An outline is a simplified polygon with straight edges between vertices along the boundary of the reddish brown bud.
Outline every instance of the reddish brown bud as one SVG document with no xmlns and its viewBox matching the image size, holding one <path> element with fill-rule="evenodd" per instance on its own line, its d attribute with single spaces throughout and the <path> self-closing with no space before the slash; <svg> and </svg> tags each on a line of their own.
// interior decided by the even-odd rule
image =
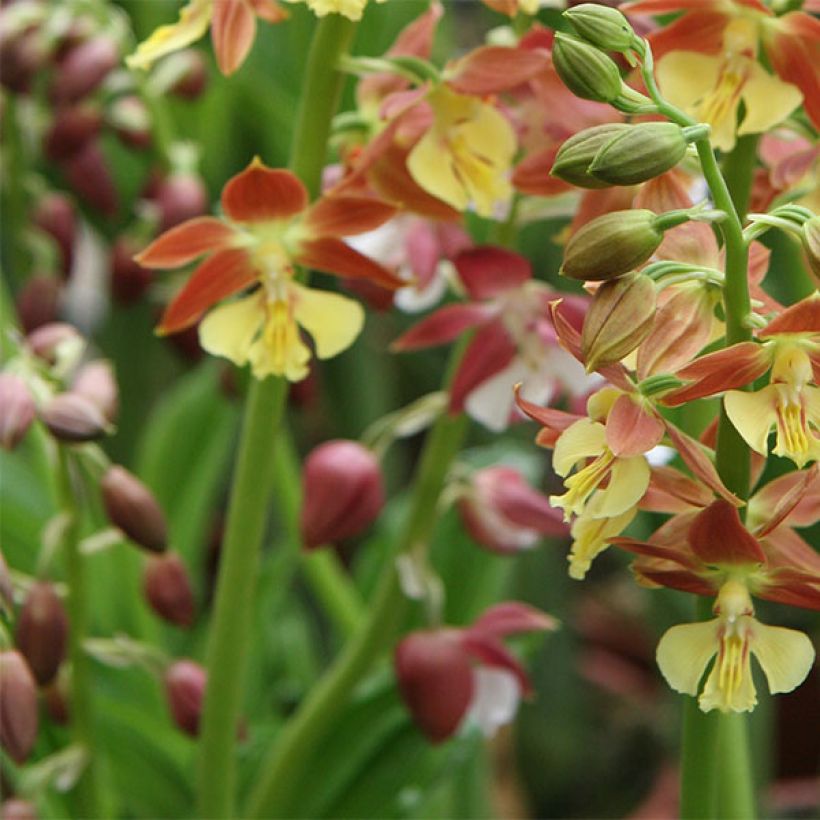
<svg viewBox="0 0 820 820">
<path fill-rule="evenodd" d="M 378 460 L 371 451 L 355 441 L 336 440 L 325 443 L 314 449 L 305 461 L 303 476 L 303 503 L 301 515 L 301 529 L 304 546 L 311 548 L 360 534 L 377 518 L 384 503 L 383 481 Z"/>
<path fill-rule="evenodd" d="M 114 465 L 107 471 L 100 484 L 103 501 L 110 521 L 138 545 L 153 552 L 163 552 L 167 545 L 167 529 L 165 517 L 152 492 L 130 472 L 121 466 Z"/>
<path fill-rule="evenodd" d="M 36 412 L 34 400 L 24 380 L 20 377 L 11 373 L 0 373 L 0 446 L 7 450 L 13 450 L 25 435 L 34 419 Z"/>
<path fill-rule="evenodd" d="M 39 820 L 35 806 L 30 802 L 17 798 L 4 801 L 0 807 L 0 817 L 4 820 Z"/>
<path fill-rule="evenodd" d="M 65 655 L 68 632 L 68 619 L 62 602 L 53 585 L 47 582 L 36 582 L 30 588 L 22 606 L 16 628 L 16 643 L 21 653 L 26 659 L 33 674 L 39 685 L 47 685 L 54 679 Z"/>
<path fill-rule="evenodd" d="M 89 206 L 105 216 L 113 216 L 119 208 L 119 198 L 107 160 L 102 151 L 98 142 L 90 141 L 85 144 L 83 148 L 65 163 L 64 170 L 66 178 L 73 191 Z"/>
<path fill-rule="evenodd" d="M 161 180 L 155 188 L 153 197 L 160 210 L 160 222 L 159 231 L 163 232 L 187 220 L 204 214 L 208 208 L 208 194 L 202 179 L 195 174 L 178 172 L 170 175 Z"/>
<path fill-rule="evenodd" d="M 416 723 L 433 743 L 443 742 L 456 731 L 468 709 L 473 696 L 474 684 L 472 664 L 462 645 L 458 631 L 450 629 L 413 633 L 400 642 L 395 652 L 395 668 L 399 690 Z"/>
<path fill-rule="evenodd" d="M 73 345 L 79 346 L 82 342 L 82 336 L 72 325 L 61 322 L 52 322 L 37 328 L 26 337 L 26 344 L 31 352 L 51 365 L 55 364 L 58 360 L 60 350 Z"/>
<path fill-rule="evenodd" d="M 114 299 L 118 302 L 125 305 L 133 304 L 141 299 L 148 289 L 153 279 L 153 271 L 143 267 L 136 262 L 133 257 L 143 247 L 143 243 L 139 243 L 127 236 L 123 236 L 116 240 L 112 248 L 111 263 L 111 292 Z"/>
<path fill-rule="evenodd" d="M 98 107 L 91 103 L 58 110 L 44 138 L 43 150 L 46 157 L 53 162 L 63 162 L 81 151 L 87 143 L 98 135 L 102 126 L 102 116 Z"/>
<path fill-rule="evenodd" d="M 208 79 L 207 67 L 202 52 L 196 49 L 187 49 L 177 53 L 166 60 L 166 66 L 174 60 L 173 68 L 176 74 L 169 89 L 169 93 L 190 100 L 198 98 L 204 90 Z"/>
<path fill-rule="evenodd" d="M 190 660 L 179 660 L 170 665 L 166 671 L 164 681 L 167 698 L 173 720 L 182 731 L 194 737 L 198 735 L 200 719 L 207 681 L 207 674 L 204 668 Z"/>
<path fill-rule="evenodd" d="M 23 763 L 30 753 L 36 739 L 38 724 L 37 693 L 35 680 L 23 656 L 17 650 L 0 651 L 0 744 L 17 763 Z"/>
<path fill-rule="evenodd" d="M 118 387 L 110 362 L 101 359 L 89 362 L 83 365 L 74 377 L 71 392 L 84 397 L 98 407 L 106 419 L 110 422 L 114 422 L 118 413 Z"/>
<path fill-rule="evenodd" d="M 43 36 L 37 28 L 33 27 L 23 31 L 15 32 L 9 37 L 0 34 L 0 85 L 14 93 L 24 94 L 30 90 L 32 80 L 44 65 L 47 59 L 47 53 Z"/>
<path fill-rule="evenodd" d="M 151 120 L 150 113 L 146 105 L 138 96 L 130 95 L 119 98 L 113 102 L 107 113 L 107 118 L 121 141 L 127 146 L 139 150 L 149 147 L 152 142 Z"/>
<path fill-rule="evenodd" d="M 76 215 L 74 205 L 68 196 L 57 192 L 50 192 L 41 198 L 34 212 L 33 219 L 36 225 L 52 237 L 59 247 L 61 255 L 61 265 L 63 276 L 68 277 L 73 260 L 73 250 L 76 234 Z"/>
<path fill-rule="evenodd" d="M 101 35 L 89 39 L 70 48 L 61 59 L 55 71 L 49 92 L 52 101 L 60 103 L 73 102 L 88 95 L 98 87 L 110 72 L 120 61 L 119 48 L 116 42 L 109 37 Z"/>
<path fill-rule="evenodd" d="M 54 437 L 66 443 L 77 443 L 96 440 L 106 434 L 111 427 L 99 407 L 83 396 L 70 392 L 55 395 L 40 411 L 40 418 Z"/>
<path fill-rule="evenodd" d="M 4 612 L 9 615 L 12 611 L 14 602 L 13 587 L 10 575 L 6 561 L 0 549 L 0 612 Z"/>
<path fill-rule="evenodd" d="M 143 590 L 146 598 L 153 610 L 166 621 L 181 627 L 191 627 L 195 619 L 195 603 L 192 589 L 186 566 L 178 554 L 169 552 L 159 556 L 149 556 L 145 566 L 143 580 Z"/>
<path fill-rule="evenodd" d="M 55 680 L 49 685 L 41 690 L 44 704 L 49 717 L 53 722 L 59 725 L 66 725 L 70 719 L 70 708 L 69 689 L 70 671 L 68 665 L 62 665 Z"/>
<path fill-rule="evenodd" d="M 35 274 L 27 279 L 16 295 L 15 302 L 20 325 L 25 333 L 30 333 L 41 326 L 55 322 L 58 314 L 59 297 L 62 289 L 60 280 L 54 276 L 47 274 Z"/>
</svg>

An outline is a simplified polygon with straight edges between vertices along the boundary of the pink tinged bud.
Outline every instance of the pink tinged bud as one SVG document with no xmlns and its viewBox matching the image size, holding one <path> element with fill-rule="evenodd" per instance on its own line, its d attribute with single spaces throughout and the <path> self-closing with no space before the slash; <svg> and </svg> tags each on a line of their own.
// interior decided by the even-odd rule
<svg viewBox="0 0 820 820">
<path fill-rule="evenodd" d="M 551 506 L 547 497 L 530 487 L 518 471 L 508 467 L 498 466 L 480 470 L 472 478 L 472 491 L 461 500 L 459 507 L 466 529 L 475 541 L 492 551 L 508 555 L 532 547 L 545 535 L 562 536 L 568 534 L 568 528 L 562 519 L 561 511 Z"/>
<path fill-rule="evenodd" d="M 47 59 L 45 39 L 37 28 L 32 27 L 24 31 L 19 31 L 9 36 L 4 36 L 0 32 L 0 84 L 11 92 L 22 94 L 28 93 L 33 79 L 43 67 Z"/>
<path fill-rule="evenodd" d="M 30 351 L 48 364 L 53 365 L 57 363 L 60 349 L 72 345 L 80 345 L 82 341 L 82 336 L 72 325 L 61 322 L 53 322 L 37 328 L 26 337 L 26 344 Z"/>
<path fill-rule="evenodd" d="M 114 299 L 121 304 L 128 305 L 138 302 L 145 294 L 153 281 L 154 275 L 152 271 L 139 265 L 132 257 L 141 249 L 140 244 L 127 237 L 122 237 L 116 240 L 112 248 L 111 263 L 111 292 Z"/>
<path fill-rule="evenodd" d="M 143 590 L 146 598 L 153 610 L 162 618 L 175 625 L 187 628 L 193 625 L 195 618 L 195 602 L 189 576 L 185 565 L 178 554 L 169 552 L 160 556 L 150 556 L 145 566 L 143 581 Z"/>
<path fill-rule="evenodd" d="M 469 707 L 474 694 L 474 680 L 472 662 L 462 646 L 459 631 L 445 629 L 414 633 L 402 640 L 395 652 L 395 666 L 399 690 L 417 725 L 432 742 L 438 743 L 447 739 L 457 730 Z"/>
<path fill-rule="evenodd" d="M 163 232 L 183 222 L 203 214 L 208 210 L 208 193 L 203 181 L 199 176 L 191 173 L 174 173 L 158 182 L 153 197 L 160 210 L 160 222 L 159 231 Z"/>
<path fill-rule="evenodd" d="M 58 245 L 60 250 L 63 276 L 67 277 L 70 272 L 73 259 L 73 250 L 76 234 L 76 215 L 73 203 L 66 195 L 56 192 L 50 192 L 42 197 L 35 210 L 33 219 L 38 228 L 50 235 Z"/>
<path fill-rule="evenodd" d="M 152 142 L 152 133 L 150 112 L 144 102 L 138 97 L 134 95 L 117 98 L 107 110 L 106 118 L 123 144 L 133 149 L 140 150 L 148 148 Z"/>
<path fill-rule="evenodd" d="M 81 443 L 99 439 L 110 430 L 110 424 L 97 406 L 84 396 L 69 392 L 54 396 L 40 411 L 40 418 L 52 435 L 60 441 L 68 443 Z"/>
<path fill-rule="evenodd" d="M 113 423 L 117 417 L 119 402 L 118 389 L 111 364 L 105 360 L 94 360 L 83 365 L 77 373 L 73 381 L 71 392 L 81 396 L 97 406 L 107 420 Z"/>
<path fill-rule="evenodd" d="M 80 151 L 67 160 L 64 166 L 64 172 L 71 189 L 90 207 L 107 217 L 113 216 L 119 208 L 119 198 L 107 160 L 97 141 L 88 141 Z"/>
<path fill-rule="evenodd" d="M 164 514 L 153 494 L 139 479 L 123 467 L 114 464 L 105 474 L 100 484 L 103 502 L 110 521 L 128 537 L 138 545 L 152 552 L 161 553 L 167 548 L 167 527 Z"/>
<path fill-rule="evenodd" d="M 120 60 L 119 49 L 115 41 L 109 37 L 100 35 L 84 41 L 73 47 L 63 56 L 55 71 L 49 92 L 51 100 L 58 103 L 74 102 L 86 96 L 96 89 L 111 71 L 118 65 Z"/>
<path fill-rule="evenodd" d="M 384 491 L 381 470 L 378 460 L 371 451 L 354 441 L 334 440 L 325 443 L 314 449 L 305 461 L 303 476 L 303 503 L 301 517 L 301 528 L 303 543 L 308 549 L 360 534 L 377 518 L 384 504 Z"/>
<path fill-rule="evenodd" d="M 53 722 L 59 725 L 67 725 L 70 719 L 69 685 L 70 677 L 70 671 L 68 665 L 62 665 L 56 678 L 52 683 L 41 690 L 44 704 L 49 717 Z"/>
<path fill-rule="evenodd" d="M 13 450 L 24 437 L 34 419 L 36 412 L 34 400 L 24 380 L 20 377 L 11 373 L 0 373 L 0 446 L 7 450 Z"/>
<path fill-rule="evenodd" d="M 207 674 L 204 668 L 190 660 L 179 660 L 170 665 L 166 671 L 164 680 L 166 695 L 173 720 L 182 731 L 193 737 L 198 736 L 200 719 L 207 681 Z"/>
<path fill-rule="evenodd" d="M 38 684 L 43 687 L 53 681 L 65 656 L 69 624 L 64 606 L 53 585 L 47 582 L 36 582 L 29 590 L 20 612 L 16 632 L 16 643 L 21 653 L 25 657 Z"/>
<path fill-rule="evenodd" d="M 0 745 L 18 764 L 22 764 L 29 755 L 36 739 L 38 724 L 37 693 L 35 680 L 23 656 L 17 651 L 9 650 L 0 653 Z"/>
<path fill-rule="evenodd" d="M 67 160 L 82 150 L 86 144 L 98 135 L 102 127 L 102 115 L 97 105 L 86 104 L 58 110 L 44 138 L 43 151 L 46 157 L 52 162 L 59 163 Z"/>
<path fill-rule="evenodd" d="M 61 281 L 54 276 L 46 274 L 37 274 L 28 278 L 16 295 L 15 299 L 17 314 L 22 328 L 25 333 L 29 333 L 42 326 L 55 321 L 58 314 L 58 307 L 61 290 Z"/>
<path fill-rule="evenodd" d="M 171 63 L 176 74 L 169 89 L 169 93 L 188 100 L 197 99 L 205 89 L 208 79 L 208 72 L 204 57 L 200 51 L 195 49 L 187 49 L 167 58 L 164 65 L 164 70 L 171 71 Z"/>
<path fill-rule="evenodd" d="M 20 799 L 14 799 L 6 800 L 0 807 L 0 817 L 3 820 L 39 820 L 35 806 L 30 802 Z"/>
</svg>

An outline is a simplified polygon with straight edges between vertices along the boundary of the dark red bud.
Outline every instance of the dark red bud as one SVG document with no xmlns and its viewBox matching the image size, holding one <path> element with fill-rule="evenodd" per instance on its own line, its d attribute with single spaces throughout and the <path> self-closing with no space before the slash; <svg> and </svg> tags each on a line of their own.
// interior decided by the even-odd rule
<svg viewBox="0 0 820 820">
<path fill-rule="evenodd" d="M 35 680 L 23 656 L 18 651 L 9 650 L 0 652 L 0 744 L 12 758 L 19 764 L 23 763 L 30 753 L 36 739 L 38 724 L 37 693 Z"/>
<path fill-rule="evenodd" d="M 472 665 L 468 656 L 462 647 L 459 633 L 455 630 L 438 630 L 413 633 L 401 641 L 395 652 L 395 668 L 399 690 L 416 723 L 429 739 L 435 743 L 444 741 L 457 730 L 468 709 L 474 693 L 474 682 Z"/>
<path fill-rule="evenodd" d="M 4 820 L 39 820 L 35 806 L 30 802 L 20 799 L 15 798 L 4 801 L 0 807 L 0 817 Z"/>
<path fill-rule="evenodd" d="M 35 28 L 30 28 L 7 38 L 3 36 L 0 45 L 0 83 L 5 88 L 13 93 L 24 94 L 30 90 L 32 80 L 45 64 L 48 58 L 43 35 Z"/>
<path fill-rule="evenodd" d="M 66 443 L 78 443 L 96 440 L 106 434 L 110 430 L 110 425 L 99 407 L 83 396 L 70 392 L 55 395 L 40 411 L 40 418 L 54 437 Z"/>
<path fill-rule="evenodd" d="M 91 208 L 95 209 L 105 216 L 113 216 L 119 208 L 119 197 L 107 161 L 97 141 L 89 141 L 81 150 L 65 162 L 64 171 L 66 178 L 73 191 Z"/>
<path fill-rule="evenodd" d="M 119 48 L 116 42 L 109 37 L 101 35 L 93 37 L 70 48 L 64 55 L 56 68 L 49 92 L 51 100 L 58 103 L 73 102 L 88 95 L 98 87 L 106 77 L 120 62 Z"/>
<path fill-rule="evenodd" d="M 361 534 L 378 516 L 384 503 L 384 489 L 379 461 L 372 452 L 357 442 L 344 440 L 334 440 L 323 444 L 313 450 L 305 461 L 303 476 L 303 503 L 301 515 L 301 529 L 304 546 L 311 548 Z"/>
<path fill-rule="evenodd" d="M 36 412 L 34 400 L 24 380 L 20 377 L 11 373 L 0 373 L 0 446 L 7 450 L 13 450 L 25 435 L 34 419 Z"/>
<path fill-rule="evenodd" d="M 26 659 L 38 684 L 42 686 L 49 684 L 54 679 L 65 656 L 69 624 L 64 606 L 53 585 L 47 582 L 36 582 L 29 589 L 19 615 L 16 631 L 16 642 L 20 651 Z"/>
<path fill-rule="evenodd" d="M 152 142 L 151 119 L 149 110 L 143 101 L 138 96 L 131 95 L 118 98 L 112 103 L 107 116 L 117 135 L 124 145 L 137 150 L 148 148 Z"/>
<path fill-rule="evenodd" d="M 33 217 L 34 223 L 42 230 L 49 234 L 58 245 L 61 253 L 62 272 L 65 277 L 69 275 L 73 259 L 73 250 L 76 234 L 76 213 L 74 205 L 70 198 L 64 194 L 56 192 L 50 192 L 41 198 L 36 207 Z"/>
<path fill-rule="evenodd" d="M 62 291 L 61 281 L 54 276 L 47 274 L 35 274 L 27 279 L 16 295 L 15 301 L 18 316 L 22 328 L 25 333 L 29 333 L 43 325 L 55 322 L 58 314 L 59 299 Z"/>
<path fill-rule="evenodd" d="M 56 678 L 52 683 L 41 690 L 45 707 L 50 719 L 58 725 L 67 725 L 70 719 L 69 681 L 70 675 L 68 665 L 62 665 Z"/>
<path fill-rule="evenodd" d="M 125 305 L 133 304 L 141 299 L 148 289 L 153 279 L 153 272 L 137 263 L 132 257 L 144 247 L 144 243 L 140 243 L 128 237 L 121 237 L 113 244 L 111 258 L 111 292 L 114 299 L 118 302 Z"/>
<path fill-rule="evenodd" d="M 160 222 L 159 231 L 163 232 L 187 220 L 204 214 L 208 209 L 208 195 L 204 183 L 200 177 L 194 174 L 186 173 L 174 173 L 163 179 L 156 186 L 153 197 L 160 210 Z"/>
<path fill-rule="evenodd" d="M 187 628 L 193 625 L 195 618 L 195 603 L 192 589 L 186 566 L 178 554 L 169 552 L 159 556 L 150 556 L 146 562 L 143 579 L 143 590 L 146 598 L 152 608 L 160 617 L 173 624 Z"/>
<path fill-rule="evenodd" d="M 169 93 L 188 100 L 195 100 L 201 95 L 205 88 L 208 80 L 208 72 L 204 56 L 201 51 L 194 49 L 187 49 L 176 53 L 170 58 L 176 61 L 174 67 L 178 75 L 169 89 Z"/>
<path fill-rule="evenodd" d="M 61 109 L 57 111 L 50 127 L 44 137 L 43 150 L 46 157 L 54 163 L 64 162 L 81 151 L 85 146 L 99 134 L 102 126 L 102 115 L 98 107 L 92 104 L 84 104 Z"/>
<path fill-rule="evenodd" d="M 153 552 L 163 552 L 167 545 L 167 527 L 165 517 L 152 492 L 134 475 L 120 465 L 113 465 L 105 474 L 100 485 L 103 501 L 110 521 L 138 545 Z"/>
<path fill-rule="evenodd" d="M 76 374 L 72 383 L 71 392 L 82 396 L 97 406 L 108 421 L 113 423 L 117 418 L 119 406 L 118 388 L 111 364 L 105 360 L 94 360 L 83 365 Z"/>
<path fill-rule="evenodd" d="M 182 731 L 193 737 L 197 736 L 207 680 L 207 674 L 204 668 L 191 660 L 179 660 L 168 666 L 164 679 L 166 694 L 173 720 Z"/>
<path fill-rule="evenodd" d="M 70 324 L 61 322 L 52 322 L 37 328 L 26 337 L 26 345 L 32 353 L 49 364 L 53 365 L 57 362 L 59 349 L 65 345 L 80 344 L 82 340 L 81 334 Z"/>
</svg>

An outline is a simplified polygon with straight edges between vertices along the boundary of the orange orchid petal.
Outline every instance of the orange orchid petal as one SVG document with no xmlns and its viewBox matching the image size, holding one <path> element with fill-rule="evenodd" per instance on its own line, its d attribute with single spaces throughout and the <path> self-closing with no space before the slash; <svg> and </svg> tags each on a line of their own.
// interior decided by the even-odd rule
<svg viewBox="0 0 820 820">
<path fill-rule="evenodd" d="M 342 237 L 366 232 L 377 228 L 396 214 L 396 207 L 387 203 L 373 198 L 348 196 L 326 196 L 313 205 L 304 216 L 303 224 L 312 236 Z"/>
<path fill-rule="evenodd" d="M 672 51 L 690 51 L 711 54 L 720 53 L 723 47 L 723 36 L 725 28 L 732 18 L 723 12 L 712 10 L 704 10 L 687 14 L 673 23 L 658 30 L 648 37 L 657 59 Z"/>
<path fill-rule="evenodd" d="M 407 351 L 420 349 L 452 341 L 466 331 L 490 319 L 495 312 L 492 307 L 473 304 L 454 304 L 445 306 L 426 317 L 392 343 L 391 349 L 395 351 Z"/>
<path fill-rule="evenodd" d="M 620 395 L 607 415 L 606 426 L 606 440 L 611 451 L 618 457 L 626 457 L 639 455 L 645 453 L 660 443 L 665 431 L 664 425 L 658 417 L 627 395 Z"/>
<path fill-rule="evenodd" d="M 223 189 L 221 200 L 223 209 L 229 218 L 238 222 L 258 222 L 287 219 L 294 216 L 304 210 L 308 203 L 308 193 L 301 181 L 289 170 L 267 168 L 257 156 L 246 169 L 230 179 Z"/>
<path fill-rule="evenodd" d="M 767 338 L 774 335 L 786 333 L 820 333 L 820 293 L 816 292 L 791 306 L 773 320 L 764 328 L 759 333 L 760 338 Z"/>
<path fill-rule="evenodd" d="M 470 298 L 474 300 L 483 300 L 492 299 L 520 287 L 533 277 L 530 262 L 524 257 L 512 251 L 494 246 L 487 245 L 468 249 L 459 254 L 453 261 L 460 279 L 464 285 Z"/>
<path fill-rule="evenodd" d="M 223 75 L 227 76 L 235 72 L 243 63 L 253 45 L 256 31 L 256 16 L 246 0 L 221 0 L 214 5 L 211 29 L 211 34 L 218 66 Z"/>
<path fill-rule="evenodd" d="M 445 75 L 448 86 L 461 93 L 482 96 L 508 90 L 524 83 L 549 67 L 550 61 L 546 52 L 538 50 L 506 47 L 502 46 L 482 46 L 474 50 L 447 69 Z"/>
<path fill-rule="evenodd" d="M 274 0 L 249 0 L 255 14 L 262 19 L 270 23 L 277 23 L 289 18 L 289 13 Z"/>
<path fill-rule="evenodd" d="M 766 564 L 767 558 L 759 542 L 743 525 L 736 508 L 726 500 L 720 499 L 713 502 L 695 517 L 689 530 L 688 541 L 694 553 L 707 565 L 745 564 Z"/>
<path fill-rule="evenodd" d="M 640 508 L 651 512 L 674 513 L 686 512 L 695 507 L 704 507 L 713 501 L 713 493 L 703 484 L 674 468 L 666 466 L 651 467 L 650 485 L 640 503 Z"/>
<path fill-rule="evenodd" d="M 243 250 L 234 249 L 217 252 L 200 265 L 193 273 L 183 288 L 166 309 L 157 331 L 164 335 L 184 329 L 197 321 L 205 311 L 217 302 L 248 286 L 256 279 L 258 274 L 251 264 L 248 254 Z"/>
<path fill-rule="evenodd" d="M 549 407 L 544 407 L 535 404 L 521 397 L 521 384 L 514 388 L 516 403 L 519 409 L 531 419 L 542 425 L 544 429 L 539 432 L 539 439 L 537 443 L 541 444 L 546 439 L 540 435 L 546 432 L 554 436 L 551 442 L 542 446 L 554 447 L 554 442 L 561 433 L 577 421 L 586 417 L 581 415 L 567 412 Z"/>
<path fill-rule="evenodd" d="M 216 218 L 207 216 L 189 220 L 165 232 L 134 258 L 139 264 L 147 268 L 175 268 L 187 264 L 203 254 L 225 249 L 236 239 L 236 233 L 232 228 Z"/>
<path fill-rule="evenodd" d="M 347 245 L 337 237 L 323 237 L 302 242 L 298 254 L 294 255 L 297 263 L 306 267 L 346 277 L 368 279 L 386 288 L 393 290 L 406 286 L 406 282 L 381 265 Z"/>
<path fill-rule="evenodd" d="M 545 196 L 551 196 L 577 189 L 568 183 L 550 174 L 561 143 L 556 143 L 550 147 L 536 151 L 528 155 L 515 167 L 511 179 L 512 185 L 522 193 Z"/>
<path fill-rule="evenodd" d="M 801 517 L 809 513 L 814 516 L 803 521 L 803 525 L 811 525 L 817 521 L 820 513 L 820 483 L 818 479 L 819 465 L 815 462 L 809 469 L 788 474 L 776 479 L 754 497 L 754 509 L 758 515 L 763 511 L 760 507 L 766 507 L 767 519 L 755 529 L 755 535 L 759 538 L 763 538 L 787 520 L 791 526 L 799 526 Z"/>
</svg>

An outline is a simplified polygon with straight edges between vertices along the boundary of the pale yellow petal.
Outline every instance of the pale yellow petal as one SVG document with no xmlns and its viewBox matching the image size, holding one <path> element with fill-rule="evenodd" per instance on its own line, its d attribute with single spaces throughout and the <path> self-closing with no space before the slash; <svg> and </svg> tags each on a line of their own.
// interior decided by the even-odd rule
<svg viewBox="0 0 820 820">
<path fill-rule="evenodd" d="M 609 483 L 606 489 L 598 491 L 586 509 L 590 517 L 607 518 L 621 515 L 638 503 L 648 488 L 650 477 L 650 469 L 644 455 L 615 459 L 611 468 Z"/>
<path fill-rule="evenodd" d="M 729 419 L 750 447 L 762 455 L 768 454 L 768 436 L 771 428 L 776 422 L 775 402 L 776 398 L 776 390 L 774 385 L 770 385 L 759 391 L 749 392 L 730 390 L 724 395 L 724 406 Z"/>
<path fill-rule="evenodd" d="M 283 376 L 289 381 L 299 381 L 307 376 L 311 352 L 301 339 L 298 327 L 289 304 L 281 300 L 268 304 L 268 317 L 263 327 L 263 331 L 251 347 L 249 355 L 254 377 L 260 379 L 273 375 Z"/>
<path fill-rule="evenodd" d="M 158 27 L 146 40 L 139 44 L 135 52 L 124 60 L 129 68 L 147 69 L 158 59 L 188 46 L 203 36 L 208 29 L 212 18 L 213 0 L 192 0 L 180 10 L 179 20 L 175 23 Z"/>
<path fill-rule="evenodd" d="M 605 448 L 606 438 L 605 429 L 602 424 L 586 419 L 580 419 L 562 432 L 555 445 L 553 456 L 553 468 L 559 476 L 566 476 L 575 464 L 583 459 L 601 454 Z"/>
<path fill-rule="evenodd" d="M 323 17 L 329 14 L 339 14 L 346 17 L 351 20 L 356 21 L 361 19 L 364 8 L 367 4 L 367 0 L 306 0 L 308 6 L 314 13 L 318 17 Z"/>
<path fill-rule="evenodd" d="M 209 353 L 227 358 L 242 367 L 248 361 L 251 344 L 258 333 L 265 317 L 263 301 L 259 294 L 254 294 L 226 304 L 221 305 L 210 311 L 201 322 L 199 328 L 199 340 L 203 349 Z"/>
<path fill-rule="evenodd" d="M 693 696 L 697 694 L 699 684 L 710 658 L 718 651 L 718 641 L 717 636 L 718 620 L 686 624 L 672 627 L 664 634 L 659 643 L 656 654 L 656 659 L 662 675 L 673 690 Z"/>
<path fill-rule="evenodd" d="M 796 86 L 784 82 L 777 77 L 768 73 L 761 65 L 756 62 L 752 64 L 751 75 L 743 87 L 741 95 L 746 107 L 746 113 L 738 131 L 740 135 L 766 132 L 789 116 L 802 103 L 803 95 Z"/>
<path fill-rule="evenodd" d="M 325 359 L 336 355 L 350 346 L 358 336 L 363 326 L 365 313 L 360 304 L 353 300 L 337 294 L 295 285 L 291 286 L 294 303 L 294 316 L 298 324 L 305 328 L 313 338 L 318 358 Z"/>
<path fill-rule="evenodd" d="M 671 51 L 660 59 L 656 66 L 656 73 L 660 87 L 666 99 L 693 114 L 698 105 L 708 93 L 714 89 L 719 79 L 721 63 L 721 57 L 701 54 L 687 51 Z"/>
<path fill-rule="evenodd" d="M 770 690 L 773 694 L 789 692 L 801 684 L 808 674 L 814 662 L 815 651 L 809 638 L 799 631 L 780 627 L 769 626 L 756 621 L 753 625 L 750 647 L 766 676 Z"/>
<path fill-rule="evenodd" d="M 568 556 L 570 577 L 577 580 L 583 579 L 589 569 L 594 558 L 607 548 L 610 539 L 620 534 L 628 525 L 636 514 L 636 507 L 623 514 L 613 518 L 593 518 L 586 514 L 577 518 L 571 528 L 573 542 Z"/>
<path fill-rule="evenodd" d="M 757 704 L 756 692 L 750 666 L 750 660 L 748 654 L 733 670 L 737 677 L 735 686 L 727 686 L 725 679 L 721 680 L 721 668 L 717 660 L 706 682 L 703 692 L 698 700 L 699 706 L 702 711 L 707 712 L 717 709 L 722 712 L 742 712 L 751 711 Z"/>
<path fill-rule="evenodd" d="M 430 194 L 441 199 L 454 208 L 461 211 L 465 210 L 469 204 L 469 198 L 454 169 L 451 157 L 444 142 L 438 134 L 436 129 L 432 127 L 421 139 L 411 151 L 407 160 L 407 168 L 416 183 Z"/>
</svg>

